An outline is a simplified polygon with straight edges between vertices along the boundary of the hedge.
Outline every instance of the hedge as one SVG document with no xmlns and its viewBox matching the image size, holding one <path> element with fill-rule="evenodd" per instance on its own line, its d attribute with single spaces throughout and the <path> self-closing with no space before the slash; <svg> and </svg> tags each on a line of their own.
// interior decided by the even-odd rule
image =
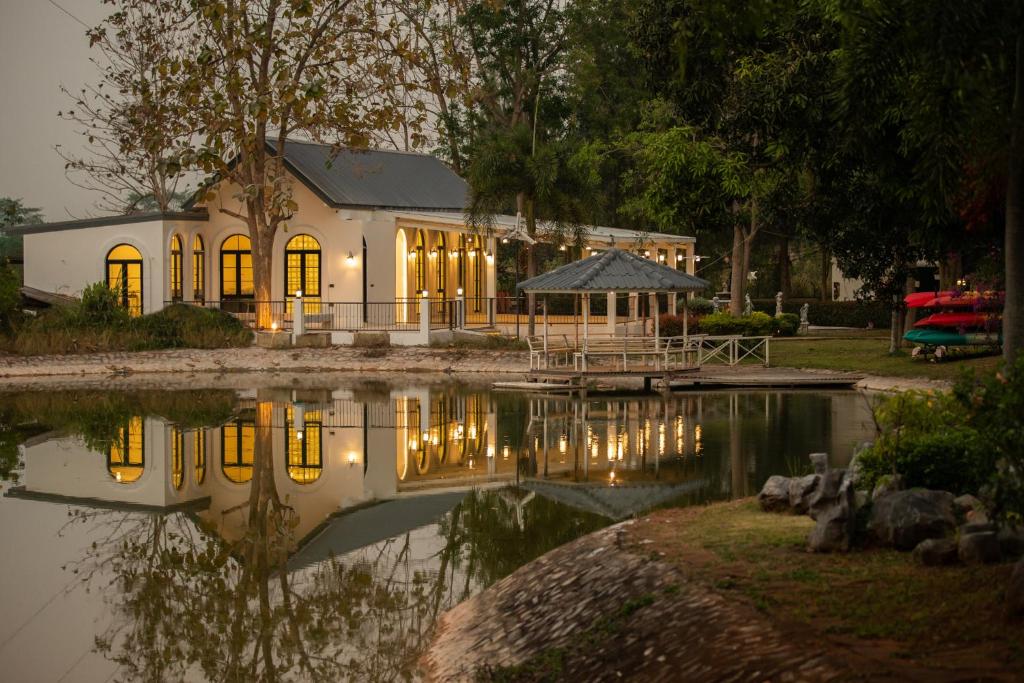
<svg viewBox="0 0 1024 683">
<path fill-rule="evenodd" d="M 783 313 L 799 314 L 801 306 L 805 303 L 809 304 L 808 319 L 810 324 L 819 326 L 865 328 L 872 326 L 879 329 L 889 329 L 891 321 L 891 312 L 885 303 L 877 301 L 833 301 L 825 302 L 814 300 L 791 299 L 783 302 Z M 775 308 L 774 298 L 769 300 L 753 300 L 754 309 L 774 316 Z"/>
</svg>

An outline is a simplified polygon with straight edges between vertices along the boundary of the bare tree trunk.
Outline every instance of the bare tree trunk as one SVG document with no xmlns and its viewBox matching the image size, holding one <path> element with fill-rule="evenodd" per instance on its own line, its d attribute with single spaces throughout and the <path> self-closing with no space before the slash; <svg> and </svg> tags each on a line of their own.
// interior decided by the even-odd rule
<svg viewBox="0 0 1024 683">
<path fill-rule="evenodd" d="M 916 322 L 916 309 L 911 309 L 901 306 L 902 319 L 903 323 L 900 330 L 900 337 L 898 341 L 898 347 L 904 347 L 908 345 L 902 338 L 902 333 Z M 905 282 L 904 291 L 904 295 L 913 293 L 915 289 L 915 281 L 913 273 L 909 272 Z"/>
<path fill-rule="evenodd" d="M 258 329 L 269 329 L 273 320 L 273 312 L 270 304 L 272 295 L 271 283 L 272 279 L 272 239 L 265 239 L 262 231 L 256 229 L 251 240 L 254 295 L 256 303 L 256 320 Z"/>
<path fill-rule="evenodd" d="M 1005 303 L 1003 315 L 1003 358 L 1008 363 L 1013 363 L 1024 346 L 1024 266 L 1021 262 L 1024 257 L 1022 204 L 1024 200 L 1024 129 L 1024 30 L 1019 30 L 1017 35 L 1014 95 L 1011 119 L 1011 134 L 1006 209 L 1004 256 L 1005 260 Z"/>
<path fill-rule="evenodd" d="M 832 262 L 831 250 L 823 246 L 821 251 L 820 270 L 820 300 L 826 302 L 832 300 L 831 284 Z"/>
<path fill-rule="evenodd" d="M 789 251 L 790 238 L 788 234 L 784 234 L 780 238 L 778 257 L 778 287 L 777 291 L 781 291 L 786 299 L 789 297 L 792 289 L 791 262 Z"/>
<path fill-rule="evenodd" d="M 536 295 L 532 292 L 527 295 L 527 303 L 529 311 L 528 316 L 528 335 L 533 336 L 536 334 L 536 317 L 535 313 L 536 309 Z M 538 273 L 537 257 L 536 250 L 537 244 L 530 244 L 527 248 L 527 278 L 535 277 Z M 536 220 L 534 210 L 534 203 L 532 199 L 527 199 L 525 203 L 526 209 L 526 217 L 527 233 L 532 237 L 536 237 Z"/>
<path fill-rule="evenodd" d="M 730 262 L 731 266 L 730 295 L 730 301 L 729 310 L 731 315 L 736 316 L 742 315 L 743 299 L 745 292 L 745 274 L 743 270 L 743 250 L 744 236 L 743 231 L 737 220 L 734 226 L 733 242 Z"/>
<path fill-rule="evenodd" d="M 890 336 L 890 340 L 889 355 L 896 354 L 899 348 L 901 335 L 900 332 L 900 319 L 899 310 L 897 306 L 897 297 L 893 296 L 893 308 L 891 313 Z"/>
</svg>

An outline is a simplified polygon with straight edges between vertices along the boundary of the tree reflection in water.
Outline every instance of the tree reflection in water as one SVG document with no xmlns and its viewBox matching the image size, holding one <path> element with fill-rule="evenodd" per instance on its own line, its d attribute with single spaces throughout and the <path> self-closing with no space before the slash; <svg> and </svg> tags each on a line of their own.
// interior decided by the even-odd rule
<svg viewBox="0 0 1024 683">
<path fill-rule="evenodd" d="M 290 573 L 286 563 L 297 547 L 298 514 L 278 493 L 272 467 L 271 403 L 259 402 L 257 412 L 253 473 L 248 500 L 242 505 L 247 521 L 240 540 L 231 544 L 215 534 L 212 526 L 187 513 L 152 514 L 101 512 L 76 512 L 75 521 L 99 526 L 103 534 L 75 569 L 91 584 L 102 582 L 115 619 L 96 641 L 97 650 L 120 665 L 120 680 L 166 681 L 200 676 L 209 680 L 345 680 L 376 681 L 412 679 L 416 661 L 440 613 L 546 551 L 607 524 L 609 520 L 512 489 L 471 493 L 439 522 L 429 552 L 415 542 L 415 531 Z"/>
</svg>

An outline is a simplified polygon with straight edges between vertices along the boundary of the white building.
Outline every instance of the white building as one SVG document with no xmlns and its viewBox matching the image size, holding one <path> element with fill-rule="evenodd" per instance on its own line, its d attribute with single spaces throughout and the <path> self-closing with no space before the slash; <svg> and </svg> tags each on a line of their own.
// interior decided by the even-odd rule
<svg viewBox="0 0 1024 683">
<path fill-rule="evenodd" d="M 459 322 L 489 325 L 500 311 L 494 258 L 499 241 L 515 228 L 515 217 L 499 216 L 488 234 L 467 226 L 463 213 L 469 189 L 464 181 L 437 159 L 428 155 L 372 150 L 333 150 L 330 146 L 290 141 L 283 154 L 298 210 L 277 235 L 273 252 L 272 305 L 277 324 L 289 326 L 294 295 L 303 294 L 308 328 L 330 330 L 336 343 L 345 343 L 356 330 L 387 330 L 395 343 L 421 343 L 420 298 L 429 298 L 429 327 L 449 327 L 458 305 L 465 307 Z M 171 302 L 191 302 L 222 308 L 254 322 L 255 305 L 249 236 L 244 222 L 222 211 L 243 212 L 232 188 L 221 183 L 212 202 L 194 204 L 184 212 L 119 216 L 28 226 L 17 229 L 24 236 L 25 286 L 42 292 L 77 295 L 89 284 L 102 281 L 119 291 L 124 306 L 135 314 L 155 312 Z M 614 244 L 693 272 L 694 238 L 590 226 L 582 254 Z"/>
</svg>

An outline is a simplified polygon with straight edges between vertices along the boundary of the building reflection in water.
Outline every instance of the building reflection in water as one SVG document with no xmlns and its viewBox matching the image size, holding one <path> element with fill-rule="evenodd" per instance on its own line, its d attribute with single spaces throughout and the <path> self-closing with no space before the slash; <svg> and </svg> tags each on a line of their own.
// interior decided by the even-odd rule
<svg viewBox="0 0 1024 683">
<path fill-rule="evenodd" d="M 92 546 L 82 564 L 85 576 L 112 574 L 121 591 L 108 593 L 120 617 L 112 631 L 97 636 L 98 649 L 119 663 L 126 677 L 158 680 L 184 676 L 176 667 L 200 668 L 205 678 L 228 680 L 271 678 L 300 671 L 302 678 L 350 678 L 387 680 L 406 676 L 438 613 L 558 544 L 682 493 L 698 501 L 752 493 L 767 476 L 804 467 L 807 452 L 826 450 L 841 462 L 873 428 L 865 403 L 856 393 L 710 393 L 655 397 L 531 398 L 444 385 L 413 388 L 253 391 L 229 394 L 216 419 L 197 419 L 187 410 L 179 418 L 171 408 L 121 412 L 113 424 L 80 418 L 73 426 L 57 424 L 23 443 L 23 486 L 9 490 L 12 497 L 81 504 L 83 521 L 119 529 L 114 541 Z M 524 486 L 490 491 L 471 490 L 481 484 L 519 481 Z M 180 663 L 166 653 L 183 652 Z"/>
</svg>

